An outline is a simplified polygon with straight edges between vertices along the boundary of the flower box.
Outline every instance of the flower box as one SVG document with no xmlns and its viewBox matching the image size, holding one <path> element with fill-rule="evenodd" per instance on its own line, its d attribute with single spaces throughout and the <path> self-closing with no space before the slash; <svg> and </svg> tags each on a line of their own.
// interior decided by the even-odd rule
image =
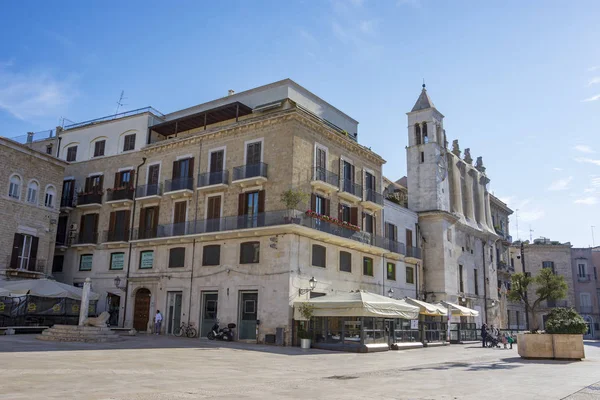
<svg viewBox="0 0 600 400">
<path fill-rule="evenodd" d="M 360 227 L 357 226 L 330 216 L 322 215 L 311 210 L 307 210 L 305 214 L 310 217 L 324 221 L 338 226 L 352 230 L 357 232 L 360 231 Z"/>
</svg>

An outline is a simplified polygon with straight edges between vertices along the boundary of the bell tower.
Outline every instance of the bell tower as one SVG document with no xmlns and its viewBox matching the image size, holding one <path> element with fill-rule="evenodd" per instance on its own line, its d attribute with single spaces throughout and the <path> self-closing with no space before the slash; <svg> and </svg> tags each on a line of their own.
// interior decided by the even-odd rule
<svg viewBox="0 0 600 400">
<path fill-rule="evenodd" d="M 422 90 L 412 110 L 407 113 L 408 119 L 407 175 L 407 179 L 409 199 L 409 208 L 416 212 L 434 211 L 435 210 L 450 211 L 450 194 L 449 190 L 445 132 L 443 128 L 443 116 L 435 107 L 428 94 L 424 83 Z"/>
</svg>

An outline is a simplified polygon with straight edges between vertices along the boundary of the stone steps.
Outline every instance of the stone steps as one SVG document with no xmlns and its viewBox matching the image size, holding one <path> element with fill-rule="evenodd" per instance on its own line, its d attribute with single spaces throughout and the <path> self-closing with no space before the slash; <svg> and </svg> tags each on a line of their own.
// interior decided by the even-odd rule
<svg viewBox="0 0 600 400">
<path fill-rule="evenodd" d="M 124 340 L 118 334 L 107 327 L 90 327 L 67 325 L 55 325 L 53 327 L 43 331 L 42 334 L 37 336 L 37 339 L 47 341 L 74 342 L 86 342 L 90 343 L 105 342 L 114 342 Z"/>
</svg>

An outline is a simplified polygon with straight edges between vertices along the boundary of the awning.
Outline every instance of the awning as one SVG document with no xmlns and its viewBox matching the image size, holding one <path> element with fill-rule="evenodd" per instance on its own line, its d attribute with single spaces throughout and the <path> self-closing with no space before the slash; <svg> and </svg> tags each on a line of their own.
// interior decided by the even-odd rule
<svg viewBox="0 0 600 400">
<path fill-rule="evenodd" d="M 475 317 L 479 315 L 479 311 L 475 310 L 462 306 L 444 301 L 442 301 L 441 304 L 447 307 L 450 307 L 452 315 L 459 316 L 471 317 Z"/>
<path fill-rule="evenodd" d="M 25 280 L 13 281 L 7 284 L 3 285 L 2 289 L 11 297 L 16 297 L 26 295 L 54 298 L 68 298 L 76 300 L 81 300 L 83 290 L 79 288 L 48 279 L 27 279 Z M 100 295 L 90 292 L 89 300 L 98 300 Z"/>
<path fill-rule="evenodd" d="M 314 311 L 313 316 L 318 317 L 340 317 L 344 316 L 353 317 L 374 317 L 391 318 L 418 319 L 419 308 L 401 300 L 397 300 L 365 291 L 361 291 L 342 293 L 334 295 L 328 295 L 304 301 L 299 301 L 295 303 L 294 310 L 295 314 L 294 318 L 298 320 L 304 319 L 299 312 L 298 305 L 302 303 L 308 303 L 314 305 Z"/>
<path fill-rule="evenodd" d="M 404 300 L 409 304 L 419 307 L 420 311 L 419 313 L 423 315 L 434 316 L 440 316 L 447 315 L 447 309 L 440 305 L 432 304 L 422 301 L 414 299 L 408 297 Z"/>
</svg>

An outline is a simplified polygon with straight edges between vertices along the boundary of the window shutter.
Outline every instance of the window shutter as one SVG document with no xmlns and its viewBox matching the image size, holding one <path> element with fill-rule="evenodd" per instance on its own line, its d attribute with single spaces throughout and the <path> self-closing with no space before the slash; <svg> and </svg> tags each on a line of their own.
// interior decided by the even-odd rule
<svg viewBox="0 0 600 400">
<path fill-rule="evenodd" d="M 172 175 L 172 179 L 174 180 L 179 178 L 179 167 L 180 161 L 174 161 L 173 164 Z"/>
<path fill-rule="evenodd" d="M 397 241 L 398 241 L 397 225 L 396 227 L 394 224 L 393 228 L 394 240 Z"/>
<path fill-rule="evenodd" d="M 313 192 L 313 194 L 311 194 L 311 199 L 310 208 L 312 211 L 316 211 L 316 196 Z"/>
<path fill-rule="evenodd" d="M 265 190 L 262 190 L 258 192 L 258 212 L 260 213 L 264 213 L 265 211 Z"/>
<path fill-rule="evenodd" d="M 373 235 L 377 235 L 376 218 L 374 214 L 372 217 L 372 231 Z"/>
<path fill-rule="evenodd" d="M 79 236 L 80 242 L 83 237 L 85 229 L 85 215 L 82 215 L 80 221 L 79 232 Z"/>
<path fill-rule="evenodd" d="M 93 232 L 96 233 L 98 228 L 99 214 L 94 214 L 94 219 L 93 217 L 94 225 Z"/>
<path fill-rule="evenodd" d="M 155 206 L 154 208 L 154 212 L 152 224 L 152 231 L 155 232 L 156 232 L 158 226 L 159 218 L 159 210 L 160 210 L 159 206 Z"/>
<path fill-rule="evenodd" d="M 15 233 L 14 236 L 13 243 L 13 247 L 11 256 L 10 267 L 14 269 L 18 268 L 19 257 L 19 253 L 23 246 L 24 238 L 23 234 Z"/>
<path fill-rule="evenodd" d="M 138 228 L 140 232 L 140 234 L 138 238 L 142 238 L 143 233 L 145 229 L 145 225 L 146 213 L 146 208 L 141 208 L 140 210 L 139 223 Z"/>
<path fill-rule="evenodd" d="M 188 167 L 188 178 L 192 178 L 194 176 L 193 172 L 194 168 L 194 158 L 192 158 L 189 160 Z"/>
<path fill-rule="evenodd" d="M 85 179 L 85 183 L 84 190 L 85 192 L 89 192 L 91 188 L 91 179 L 92 178 L 88 177 Z"/>
<path fill-rule="evenodd" d="M 102 192 L 103 188 L 103 176 L 102 174 L 99 178 L 98 192 L 98 193 Z"/>
<path fill-rule="evenodd" d="M 121 175 L 118 171 L 116 174 L 115 172 L 114 187 L 115 188 L 119 188 L 121 185 Z"/>
<path fill-rule="evenodd" d="M 28 270 L 33 271 L 35 271 L 36 267 L 38 246 L 39 242 L 39 238 L 37 237 L 32 237 L 32 241 L 31 246 L 29 260 Z"/>
<path fill-rule="evenodd" d="M 338 219 L 341 221 L 343 218 L 343 209 L 342 204 L 338 204 Z"/>
<path fill-rule="evenodd" d="M 246 197 L 244 193 L 240 193 L 238 197 L 238 216 L 241 216 L 245 214 L 245 199 Z"/>
<path fill-rule="evenodd" d="M 109 224 L 109 233 L 114 232 L 115 228 L 116 216 L 116 212 L 112 212 L 110 213 Z"/>
<path fill-rule="evenodd" d="M 338 177 L 339 175 L 339 181 L 342 186 L 345 178 L 343 167 L 343 161 L 340 157 L 339 162 L 339 172 Z"/>
<path fill-rule="evenodd" d="M 325 214 L 328 216 L 330 216 L 330 199 L 325 199 Z"/>
<path fill-rule="evenodd" d="M 130 172 L 130 176 L 129 181 L 127 187 L 129 188 L 133 188 L 135 184 L 135 170 L 131 170 Z"/>
<path fill-rule="evenodd" d="M 350 223 L 358 226 L 358 208 L 356 207 L 352 207 L 350 210 Z"/>
</svg>

